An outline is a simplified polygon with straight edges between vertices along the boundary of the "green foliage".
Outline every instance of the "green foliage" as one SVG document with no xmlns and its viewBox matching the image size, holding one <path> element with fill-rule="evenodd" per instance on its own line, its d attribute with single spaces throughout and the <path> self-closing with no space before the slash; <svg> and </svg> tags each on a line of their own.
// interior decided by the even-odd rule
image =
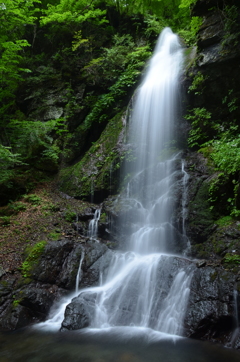
<svg viewBox="0 0 240 362">
<path fill-rule="evenodd" d="M 144 21 L 146 23 L 147 27 L 145 34 L 147 38 L 150 38 L 151 36 L 160 34 L 160 33 L 164 27 L 168 26 L 168 24 L 167 19 L 161 18 L 157 18 L 157 16 L 153 14 L 146 13 Z"/>
<path fill-rule="evenodd" d="M 18 201 L 17 202 L 13 202 L 9 204 L 11 205 L 8 207 L 12 210 L 13 210 L 14 213 L 18 213 L 18 212 L 26 210 L 27 206 L 25 203 Z"/>
<path fill-rule="evenodd" d="M 211 143 L 213 148 L 213 153 L 212 151 L 211 157 L 213 160 L 217 168 L 218 169 L 225 172 L 229 174 L 233 174 L 237 172 L 240 168 L 240 135 L 238 138 L 234 138 L 233 140 L 226 141 L 226 139 L 216 140 Z"/>
<path fill-rule="evenodd" d="M 231 264 L 233 265 L 240 264 L 240 255 L 227 253 L 224 258 L 224 260 L 223 258 L 224 263 Z"/>
<path fill-rule="evenodd" d="M 225 174 L 221 172 L 222 173 L 218 173 L 216 177 L 212 180 L 211 180 L 209 188 L 209 199 L 208 199 L 212 206 L 210 206 L 210 210 L 213 210 L 214 206 L 212 205 L 217 201 L 218 195 L 218 193 L 220 186 L 224 184 L 226 179 Z"/>
<path fill-rule="evenodd" d="M 189 28 L 190 14 L 188 5 L 185 0 L 134 0 L 130 2 L 125 0 L 48 0 L 5 0 L 0 7 L 0 158 L 0 184 L 3 189 L 14 188 L 30 176 L 29 167 L 53 172 L 58 170 L 61 161 L 74 154 L 73 147 L 70 141 L 76 122 L 81 134 L 86 134 L 94 122 L 106 122 L 118 112 L 129 96 L 141 73 L 145 63 L 151 54 L 150 47 L 164 26 L 172 26 L 174 31 L 181 29 L 186 32 L 193 31 Z M 29 112 L 33 99 L 37 102 L 43 95 L 42 89 L 50 84 L 54 86 L 65 83 L 66 95 L 59 101 L 63 103 L 65 119 L 41 121 L 39 117 L 40 111 L 44 112 L 49 104 L 40 103 L 37 111 Z M 86 94 L 77 98 L 76 82 L 86 84 Z M 94 85 L 98 86 L 98 91 L 92 90 Z M 83 110 L 81 117 L 75 116 Z M 112 19 L 113 12 L 116 25 Z M 77 72 L 72 70 L 77 67 Z M 121 163 L 116 162 L 116 167 Z M 114 6 L 117 11 L 113 11 Z"/>
<path fill-rule="evenodd" d="M 60 151 L 59 146 L 55 143 L 52 135 L 54 130 L 58 134 L 67 131 L 64 128 L 64 119 L 51 120 L 46 122 L 36 121 L 28 121 L 15 119 L 10 121 L 7 130 L 11 144 L 13 148 L 18 150 L 21 155 L 23 160 L 27 160 L 32 157 L 42 155 L 44 158 L 49 159 L 56 163 L 58 162 L 59 155 Z"/>
<path fill-rule="evenodd" d="M 222 11 L 222 15 L 224 26 L 225 33 L 223 39 L 222 44 L 222 48 L 224 52 L 227 48 L 231 48 L 238 46 L 239 42 L 240 34 L 240 28 L 238 19 L 239 15 L 239 10 L 237 6 L 235 5 L 229 6 L 231 5 L 225 5 Z"/>
<path fill-rule="evenodd" d="M 59 239 L 61 235 L 59 232 L 52 232 L 48 234 L 48 238 L 51 240 L 59 240 Z"/>
<path fill-rule="evenodd" d="M 26 30 L 26 25 L 32 25 L 36 19 L 34 15 L 36 10 L 35 5 L 41 1 L 37 0 L 30 0 L 26 2 L 25 0 L 5 0 L 0 9 L 0 21 L 1 25 L 0 32 L 0 72 L 1 76 L 0 81 L 0 111 L 1 123 L 6 118 L 7 112 L 14 104 L 15 97 L 14 93 L 18 86 L 20 81 L 22 81 L 24 73 L 31 72 L 28 68 L 22 66 L 24 59 L 24 49 L 30 45 L 26 39 L 24 39 L 24 34 Z"/>
<path fill-rule="evenodd" d="M 184 117 L 191 122 L 192 127 L 189 133 L 188 140 L 189 147 L 200 146 L 203 142 L 207 140 L 208 136 L 208 129 L 212 127 L 211 122 L 211 113 L 206 110 L 206 108 L 202 107 L 204 108 L 195 108 L 189 111 L 189 113 Z"/>
<path fill-rule="evenodd" d="M 188 45 L 192 45 L 196 43 L 196 37 L 198 30 L 199 32 L 200 27 L 202 24 L 202 18 L 197 16 L 193 16 L 187 23 L 184 27 L 180 28 L 178 31 L 179 36 L 181 36 Z"/>
<path fill-rule="evenodd" d="M 13 304 L 14 309 L 15 308 L 20 304 L 21 300 L 17 300 L 15 299 L 12 304 Z"/>
<path fill-rule="evenodd" d="M 24 197 L 25 201 L 26 201 L 34 205 L 40 205 L 42 202 L 41 196 L 40 198 L 38 195 L 34 194 L 27 194 L 29 195 L 24 195 Z"/>
<path fill-rule="evenodd" d="M 89 128 L 92 123 L 96 121 L 101 122 L 106 120 L 106 111 L 115 104 L 116 101 L 122 98 L 127 94 L 129 87 L 133 86 L 141 73 L 141 69 L 145 63 L 146 59 L 150 56 L 149 47 L 147 46 L 142 47 L 138 47 L 133 51 L 125 55 L 124 65 L 127 69 L 120 74 L 120 75 L 117 79 L 116 83 L 109 87 L 109 92 L 99 97 L 92 110 L 85 119 L 85 120 L 82 126 L 84 130 L 85 129 Z M 112 53 L 116 51 L 113 52 L 112 50 L 110 58 L 112 58 Z M 119 62 L 119 56 L 116 61 Z"/>
<path fill-rule="evenodd" d="M 102 212 L 104 213 L 101 213 L 100 218 L 100 222 L 104 223 L 107 222 L 107 217 L 106 213 Z"/>
<path fill-rule="evenodd" d="M 15 169 L 14 171 L 15 166 L 23 165 L 24 164 L 21 159 L 21 155 L 18 153 L 13 153 L 11 149 L 11 147 L 7 147 L 0 144 L 0 184 L 5 184 L 8 188 L 12 187 L 12 184 L 10 180 L 14 177 L 15 173 Z"/>
<path fill-rule="evenodd" d="M 45 241 L 41 241 L 33 246 L 30 250 L 28 248 L 28 255 L 24 262 L 22 264 L 20 268 L 23 277 L 27 278 L 31 277 L 31 273 L 33 268 L 37 263 L 45 248 L 47 242 Z"/>
<path fill-rule="evenodd" d="M 168 26 L 174 24 L 174 21 L 180 20 L 183 13 L 189 12 L 189 3 L 195 2 L 195 0 L 190 1 L 182 0 L 132 0 L 131 1 L 125 0 L 107 0 L 106 3 L 115 6 L 120 13 L 126 13 L 130 15 L 137 14 L 144 14 L 148 13 L 156 15 L 159 18 L 168 19 Z"/>
<path fill-rule="evenodd" d="M 188 8 L 192 5 L 196 3 L 197 0 L 181 0 L 181 4 L 178 6 L 181 8 Z"/>
<path fill-rule="evenodd" d="M 222 103 L 222 104 L 226 104 L 228 108 L 230 113 L 234 112 L 235 111 L 239 108 L 237 104 L 236 104 L 238 100 L 238 98 L 237 97 L 233 97 L 232 95 L 233 93 L 233 89 L 231 89 L 227 92 L 229 93 L 223 98 Z"/>
<path fill-rule="evenodd" d="M 74 51 L 78 49 L 82 44 L 89 42 L 89 39 L 83 39 L 82 36 L 82 30 L 80 30 L 76 32 L 73 37 L 74 39 L 72 43 L 72 50 Z"/>
<path fill-rule="evenodd" d="M 237 120 L 229 118 L 225 122 L 219 123 L 215 123 L 215 127 L 216 133 L 215 138 L 204 145 L 211 149 L 211 153 L 207 156 L 213 161 L 215 168 L 219 173 L 219 176 L 213 181 L 210 189 L 212 208 L 218 204 L 223 198 L 226 200 L 226 209 L 232 217 L 239 218 L 240 214 L 239 206 L 239 192 L 240 186 L 239 182 L 240 154 L 239 150 L 240 144 L 239 127 Z M 232 118 L 237 114 L 239 106 L 237 97 L 234 95 L 234 91 L 230 89 L 222 100 L 222 104 L 226 106 L 229 114 Z M 223 190 L 223 184 L 228 185 L 227 189 Z"/>
<path fill-rule="evenodd" d="M 95 84 L 104 79 L 104 81 L 111 82 L 115 81 L 128 66 L 130 62 L 134 60 L 135 55 L 135 62 L 137 57 L 141 56 L 140 52 L 142 51 L 141 47 L 137 50 L 133 38 L 129 34 L 123 35 L 115 34 L 112 39 L 113 45 L 109 48 L 103 48 L 101 57 L 93 59 L 82 69 L 83 75 L 90 82 Z M 133 49 L 136 49 L 136 54 L 134 54 Z"/>
<path fill-rule="evenodd" d="M 1 215 L 0 220 L 2 226 L 6 226 L 10 225 L 11 221 L 11 218 L 8 216 L 2 216 Z"/>
<path fill-rule="evenodd" d="M 66 212 L 64 217 L 67 222 L 72 222 L 76 220 L 76 212 L 68 211 Z"/>
<path fill-rule="evenodd" d="M 0 97 L 0 104 L 7 100 L 8 100 L 14 97 L 13 93 L 16 89 L 18 85 L 19 81 L 23 80 L 21 73 L 27 73 L 31 72 L 29 69 L 21 67 L 21 63 L 23 58 L 19 53 L 24 47 L 31 46 L 26 40 L 16 40 L 15 42 L 9 41 L 1 44 L 2 49 L 0 61 L 0 71 L 1 77 L 0 82 L 1 86 Z M 0 114 L 4 114 L 6 110 L 11 104 L 11 102 L 8 106 L 6 105 L 0 108 Z"/>
<path fill-rule="evenodd" d="M 231 225 L 233 222 L 233 218 L 230 216 L 225 216 L 221 218 L 216 221 L 215 223 L 220 226 L 223 227 Z"/>
<path fill-rule="evenodd" d="M 194 91 L 195 96 L 196 95 L 201 95 L 204 89 L 204 83 L 207 78 L 199 71 L 194 77 L 192 81 L 192 83 L 190 87 L 189 85 L 188 92 L 189 93 Z"/>
<path fill-rule="evenodd" d="M 41 24 L 44 25 L 51 23 L 61 23 L 74 25 L 75 24 L 77 25 L 84 22 L 89 21 L 94 22 L 98 25 L 108 21 L 105 18 L 106 10 L 101 10 L 100 8 L 93 6 L 95 5 L 93 1 L 83 0 L 60 0 L 59 4 L 48 4 L 47 9 L 42 12 L 46 13 L 41 18 Z"/>
</svg>

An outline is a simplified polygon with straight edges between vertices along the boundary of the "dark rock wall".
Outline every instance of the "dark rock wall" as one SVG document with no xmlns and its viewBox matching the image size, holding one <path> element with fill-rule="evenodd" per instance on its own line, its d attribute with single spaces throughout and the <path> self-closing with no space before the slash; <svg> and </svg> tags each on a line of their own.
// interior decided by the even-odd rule
<svg viewBox="0 0 240 362">
<path fill-rule="evenodd" d="M 240 337 L 237 328 L 239 321 L 237 317 L 237 312 L 240 308 L 239 297 L 233 297 L 239 294 L 240 266 L 237 260 L 240 250 L 238 220 L 231 219 L 228 224 L 228 198 L 233 196 L 232 179 L 226 179 L 218 193 L 224 195 L 219 198 L 214 208 L 210 201 L 209 186 L 219 175 L 210 159 L 210 153 L 199 152 L 195 145 L 195 149 L 187 151 L 185 156 L 186 162 L 185 167 L 189 175 L 188 204 L 188 216 L 186 226 L 188 236 L 192 245 L 190 253 L 191 257 L 204 258 L 203 267 L 198 269 L 192 280 L 189 305 L 185 321 L 186 333 L 188 337 L 220 342 L 230 347 L 240 348 Z M 240 125 L 240 87 L 240 45 L 239 28 L 240 10 L 238 1 L 198 0 L 192 10 L 193 16 L 202 16 L 203 22 L 198 34 L 197 50 L 194 64 L 187 72 L 187 88 L 198 74 L 203 75 L 203 82 L 197 89 L 188 91 L 188 110 L 203 107 L 211 113 L 211 119 L 210 126 L 204 125 L 204 120 L 200 126 L 203 135 L 199 142 L 200 144 L 215 138 L 214 123 L 218 123 L 227 131 L 231 122 Z M 236 109 L 231 113 L 224 99 L 229 94 L 236 98 Z M 229 25 L 229 17 L 228 8 L 235 6 L 236 13 L 235 20 Z"/>
<path fill-rule="evenodd" d="M 2 281 L 0 285 L 0 329 L 14 329 L 23 327 L 46 319 L 52 305 L 62 297 L 75 290 L 76 278 L 82 253 L 84 253 L 82 268 L 82 273 L 80 279 L 79 288 L 98 284 L 100 270 L 104 271 L 107 265 L 104 261 L 104 255 L 108 249 L 105 244 L 92 241 L 86 238 L 80 238 L 80 241 L 64 239 L 47 244 L 43 253 L 31 272 L 30 278 L 24 278 L 18 281 L 13 290 L 12 287 L 15 283 L 14 279 L 6 281 Z"/>
</svg>

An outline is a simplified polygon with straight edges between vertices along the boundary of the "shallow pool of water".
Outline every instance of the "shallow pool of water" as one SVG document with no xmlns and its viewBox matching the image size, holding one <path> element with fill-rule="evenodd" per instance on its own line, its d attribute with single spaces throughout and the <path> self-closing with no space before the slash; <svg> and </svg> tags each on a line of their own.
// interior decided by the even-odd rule
<svg viewBox="0 0 240 362">
<path fill-rule="evenodd" d="M 126 328 L 114 328 L 116 329 L 96 330 L 90 330 L 82 332 L 53 332 L 39 331 L 32 329 L 28 329 L 14 332 L 0 333 L 0 362 L 64 362 L 135 362 L 212 362 L 216 360 L 219 362 L 240 362 L 240 352 L 204 342 L 196 341 L 184 338 L 170 338 L 162 334 L 144 329 Z"/>
</svg>

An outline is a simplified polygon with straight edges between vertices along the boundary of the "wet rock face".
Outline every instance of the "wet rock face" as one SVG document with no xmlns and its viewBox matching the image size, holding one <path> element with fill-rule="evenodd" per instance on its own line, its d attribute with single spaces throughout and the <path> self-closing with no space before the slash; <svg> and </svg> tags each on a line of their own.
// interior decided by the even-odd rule
<svg viewBox="0 0 240 362">
<path fill-rule="evenodd" d="M 186 336 L 194 338 L 225 342 L 227 341 L 237 323 L 234 313 L 234 287 L 235 279 L 232 274 L 220 268 L 215 268 L 208 266 L 200 268 L 196 271 L 191 282 L 189 304 L 185 321 Z"/>
<path fill-rule="evenodd" d="M 186 161 L 185 168 L 189 175 L 188 190 L 188 213 L 186 229 L 187 229 L 187 234 L 190 239 L 191 244 L 195 244 L 202 243 L 207 240 L 209 236 L 214 230 L 214 216 L 210 210 L 209 195 L 209 186 L 212 176 L 212 175 L 207 166 L 207 160 L 199 153 L 192 152 L 185 155 Z"/>
<path fill-rule="evenodd" d="M 98 283 L 100 270 L 103 270 L 108 266 L 103 262 L 102 257 L 108 249 L 104 244 L 96 242 L 92 242 L 86 239 L 81 239 L 81 243 L 74 240 L 64 239 L 52 242 L 47 245 L 37 264 L 34 267 L 31 273 L 31 282 L 24 285 L 24 279 L 17 286 L 14 277 L 8 282 L 4 281 L 0 283 L 0 328 L 8 330 L 20 328 L 30 324 L 45 320 L 53 303 L 58 300 L 64 295 L 75 289 L 76 278 L 82 253 L 84 253 L 84 257 L 82 267 L 82 274 L 80 278 L 79 287 L 95 285 Z"/>
<path fill-rule="evenodd" d="M 217 9 L 222 10 L 225 4 L 226 5 L 238 5 L 238 0 L 197 0 L 195 4 L 192 7 L 192 15 L 195 16 L 203 16 L 207 14 L 212 12 L 212 11 Z"/>
<path fill-rule="evenodd" d="M 94 318 L 96 313 L 101 310 L 103 315 L 106 309 L 106 314 L 114 325 L 123 326 L 128 326 L 130 320 L 137 325 L 139 320 L 141 320 L 141 308 L 138 307 L 139 301 L 139 289 L 143 275 L 147 271 L 142 271 L 138 270 L 136 274 L 132 274 L 126 285 L 123 285 L 115 290 L 103 291 L 100 287 L 97 291 L 93 289 L 80 292 L 78 297 L 74 298 L 66 308 L 64 319 L 61 330 L 78 330 L 89 326 L 96 327 L 100 321 Z M 156 318 L 166 306 L 165 298 L 169 294 L 173 281 L 180 270 L 184 270 L 187 275 L 191 274 L 195 267 L 194 263 L 186 259 L 177 257 L 168 257 L 162 256 L 157 266 L 156 273 L 158 282 L 155 286 L 154 292 L 152 296 L 151 307 L 149 318 L 149 326 L 155 330 L 159 318 Z M 125 297 L 121 300 L 121 292 Z M 105 299 L 105 293 L 109 296 Z M 106 258 L 106 253 L 103 257 Z M 100 303 L 103 302 L 103 307 Z"/>
<path fill-rule="evenodd" d="M 199 32 L 199 38 L 198 45 L 201 49 L 209 46 L 218 42 L 221 40 L 224 34 L 223 23 L 221 17 L 220 11 L 216 11 L 208 16 L 204 19 L 204 22 Z"/>
<path fill-rule="evenodd" d="M 66 308 L 64 322 L 63 320 L 61 330 L 75 330 L 84 328 L 89 326 L 91 321 L 91 316 L 93 316 L 97 294 L 96 293 L 86 294 L 82 293 L 79 297 L 74 298 L 70 304 Z"/>
<path fill-rule="evenodd" d="M 204 107 L 212 113 L 212 121 L 222 119 L 230 119 L 229 110 L 227 106 L 223 104 L 223 100 L 227 95 L 229 90 L 232 90 L 237 98 L 239 94 L 239 61 L 240 57 L 239 36 L 239 20 L 240 14 L 239 1 L 231 0 L 222 1 L 220 0 L 198 0 L 193 8 L 193 15 L 202 17 L 203 22 L 198 33 L 198 49 L 196 61 L 196 66 L 191 69 L 191 72 L 195 74 L 200 71 L 204 78 L 204 87 L 203 92 L 199 92 L 197 96 L 192 94 L 190 97 L 190 107 Z M 228 14 L 229 9 L 234 5 L 234 14 L 238 17 L 235 19 L 231 18 L 232 15 Z"/>
<path fill-rule="evenodd" d="M 214 266 L 204 265 L 199 267 L 192 278 L 188 309 L 185 318 L 185 335 L 190 338 L 206 340 L 223 344 L 231 348 L 240 348 L 240 336 L 238 312 L 240 306 L 240 302 L 237 290 L 236 275 L 218 266 Z"/>
</svg>

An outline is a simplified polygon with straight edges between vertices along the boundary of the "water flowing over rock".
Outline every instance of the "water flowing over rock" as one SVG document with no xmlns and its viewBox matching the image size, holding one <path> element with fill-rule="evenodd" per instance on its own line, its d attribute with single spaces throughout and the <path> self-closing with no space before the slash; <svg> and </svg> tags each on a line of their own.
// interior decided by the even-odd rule
<svg viewBox="0 0 240 362">
<path fill-rule="evenodd" d="M 187 247 L 187 240 L 184 229 L 185 211 L 185 199 L 176 192 L 180 188 L 184 196 L 187 178 L 181 159 L 181 153 L 173 153 L 162 161 L 164 151 L 174 137 L 174 125 L 178 111 L 178 98 L 179 84 L 178 79 L 181 72 L 183 60 L 182 50 L 178 37 L 167 27 L 161 35 L 150 63 L 145 77 L 137 92 L 132 116 L 131 116 L 129 141 L 136 156 L 136 161 L 132 167 L 126 166 L 126 175 L 130 176 L 126 189 L 120 197 L 120 201 L 125 203 L 127 211 L 120 221 L 125 227 L 124 233 L 126 241 L 122 246 L 123 250 L 113 252 L 108 271 L 103 275 L 101 284 L 97 287 L 85 289 L 66 308 L 62 329 L 78 329 L 86 327 L 99 328 L 118 326 L 134 326 L 145 327 L 173 335 L 181 335 L 190 290 L 189 287 L 195 266 L 191 261 L 175 255 L 182 255 Z M 181 211 L 181 228 L 176 227 L 176 210 L 178 204 Z"/>
</svg>

